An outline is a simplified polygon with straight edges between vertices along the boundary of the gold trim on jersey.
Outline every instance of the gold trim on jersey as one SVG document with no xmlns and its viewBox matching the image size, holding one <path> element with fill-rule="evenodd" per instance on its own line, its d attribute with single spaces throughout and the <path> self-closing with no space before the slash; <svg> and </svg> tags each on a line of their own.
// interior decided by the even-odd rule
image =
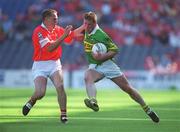
<svg viewBox="0 0 180 132">
<path fill-rule="evenodd" d="M 86 41 L 84 41 L 85 52 L 91 52 L 92 48 L 92 46 L 95 45 Z"/>
</svg>

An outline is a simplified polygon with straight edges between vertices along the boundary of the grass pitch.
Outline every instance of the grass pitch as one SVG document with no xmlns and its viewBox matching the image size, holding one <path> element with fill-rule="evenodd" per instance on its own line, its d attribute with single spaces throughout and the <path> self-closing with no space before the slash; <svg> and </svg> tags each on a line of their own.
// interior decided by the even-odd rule
<svg viewBox="0 0 180 132">
<path fill-rule="evenodd" d="M 85 107 L 83 101 L 86 96 L 85 90 L 66 90 L 68 98 L 68 105 L 67 103 L 69 120 L 68 124 L 62 124 L 59 120 L 59 110 L 56 95 L 55 89 L 47 89 L 46 96 L 42 100 L 38 101 L 30 112 L 28 116 L 24 117 L 21 113 L 22 107 L 31 95 L 33 93 L 33 89 L 14 89 L 0 88 L 0 132 L 63 132 L 180 132 L 180 91 L 139 91 L 149 105 L 157 112 L 160 117 L 160 123 L 156 124 L 151 121 L 146 115 L 139 105 L 129 98 L 130 97 L 123 92 L 119 90 L 98 90 L 98 100 L 100 108 L 100 112 L 95 112 Z"/>
</svg>

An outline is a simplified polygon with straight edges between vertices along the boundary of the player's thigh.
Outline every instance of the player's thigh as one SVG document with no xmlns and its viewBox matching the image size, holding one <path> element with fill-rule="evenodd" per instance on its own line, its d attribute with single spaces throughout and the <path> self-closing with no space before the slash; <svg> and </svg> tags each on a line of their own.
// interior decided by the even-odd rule
<svg viewBox="0 0 180 132">
<path fill-rule="evenodd" d="M 85 81 L 88 82 L 86 81 L 91 81 L 96 82 L 102 79 L 103 77 L 104 79 L 104 75 L 94 70 L 90 69 L 88 69 L 85 73 Z"/>
<path fill-rule="evenodd" d="M 47 78 L 42 76 L 39 76 L 35 78 L 34 81 L 35 89 L 35 93 L 39 95 L 40 96 L 41 96 L 45 95 L 47 83 Z"/>
<path fill-rule="evenodd" d="M 121 75 L 121 76 L 114 78 L 111 79 L 114 83 L 118 85 L 122 90 L 127 92 L 131 90 L 132 88 L 130 84 L 125 76 L 126 75 Z"/>
<path fill-rule="evenodd" d="M 54 72 L 50 77 L 51 80 L 56 88 L 62 88 L 63 86 L 63 77 L 62 70 L 58 70 Z"/>
</svg>

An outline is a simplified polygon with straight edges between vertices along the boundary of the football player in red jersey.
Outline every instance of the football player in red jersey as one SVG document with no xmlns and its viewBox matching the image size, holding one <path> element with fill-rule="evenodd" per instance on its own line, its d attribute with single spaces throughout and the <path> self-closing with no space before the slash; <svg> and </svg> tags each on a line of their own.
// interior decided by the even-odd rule
<svg viewBox="0 0 180 132">
<path fill-rule="evenodd" d="M 63 78 L 61 65 L 60 58 L 62 54 L 62 48 L 61 46 L 62 42 L 71 43 L 72 39 L 75 37 L 79 37 L 81 31 L 85 30 L 84 29 L 83 25 L 80 27 L 72 31 L 72 26 L 68 25 L 65 29 L 57 25 L 58 21 L 58 14 L 56 10 L 52 9 L 45 9 L 42 14 L 42 24 L 36 27 L 33 32 L 32 38 L 34 50 L 34 53 L 33 58 L 34 62 L 32 67 L 32 71 L 34 79 L 35 90 L 33 94 L 29 100 L 23 107 L 22 112 L 25 117 L 28 114 L 30 110 L 36 102 L 36 101 L 41 99 L 46 94 L 47 79 L 50 78 L 56 88 L 60 110 L 61 116 L 60 114 L 60 119 L 62 123 L 66 123 L 68 120 L 66 112 L 67 107 L 66 106 L 67 99 L 65 89 L 64 91 Z"/>
</svg>

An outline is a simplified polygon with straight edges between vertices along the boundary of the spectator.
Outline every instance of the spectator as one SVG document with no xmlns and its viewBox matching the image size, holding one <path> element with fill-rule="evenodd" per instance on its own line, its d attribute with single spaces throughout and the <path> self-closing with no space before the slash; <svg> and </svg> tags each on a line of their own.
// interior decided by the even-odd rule
<svg viewBox="0 0 180 132">
<path fill-rule="evenodd" d="M 79 26 L 81 20 L 81 16 L 83 12 L 91 10 L 95 11 L 97 13 L 99 20 L 98 20 L 101 26 L 112 38 L 116 42 L 121 46 L 128 45 L 132 45 L 136 44 L 147 45 L 151 51 L 155 45 L 156 48 L 156 40 L 162 44 L 166 45 L 170 45 L 172 47 L 180 47 L 179 38 L 180 34 L 179 23 L 179 16 L 180 12 L 178 4 L 180 4 L 179 0 L 159 0 L 137 0 L 133 1 L 125 0 L 121 1 L 117 0 L 113 0 L 109 1 L 105 0 L 98 1 L 90 0 L 86 1 L 80 0 L 41 0 L 34 0 L 26 7 L 21 7 L 27 5 L 20 3 L 16 5 L 23 8 L 14 11 L 14 13 L 5 14 L 5 17 L 3 11 L 12 12 L 10 8 L 7 11 L 7 7 L 1 7 L 0 12 L 0 26 L 1 24 L 0 34 L 1 42 L 3 43 L 8 40 L 7 37 L 16 41 L 21 40 L 30 40 L 33 28 L 40 22 L 41 16 L 38 14 L 45 8 L 49 8 L 57 9 L 61 14 L 60 23 L 64 28 L 66 24 L 71 24 L 75 27 Z M 12 0 L 9 0 L 7 5 L 10 7 L 14 7 Z M 12 14 L 17 14 L 16 19 L 12 19 L 16 16 L 12 16 Z M 23 16 L 26 12 L 27 16 Z M 21 13 L 18 12 L 21 10 Z M 69 62 L 66 63 L 70 64 Z"/>
<path fill-rule="evenodd" d="M 6 37 L 6 35 L 1 25 L 0 26 L 0 42 L 2 45 L 3 41 L 5 41 Z"/>
<path fill-rule="evenodd" d="M 179 47 L 180 49 L 180 30 L 177 28 L 179 27 L 176 28 L 169 33 L 170 35 L 169 34 L 170 39 L 169 37 L 170 41 L 170 45 L 173 47 Z"/>
</svg>

